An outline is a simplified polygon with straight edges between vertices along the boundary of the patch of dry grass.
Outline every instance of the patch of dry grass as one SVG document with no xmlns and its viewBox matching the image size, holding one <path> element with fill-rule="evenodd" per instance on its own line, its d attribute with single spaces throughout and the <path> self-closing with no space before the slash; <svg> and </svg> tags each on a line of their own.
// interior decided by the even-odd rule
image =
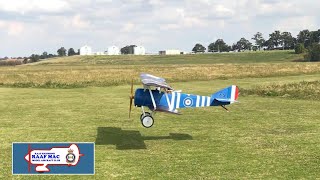
<svg viewBox="0 0 320 180">
<path fill-rule="evenodd" d="M 254 77 L 265 77 L 290 75 L 320 73 L 320 63 L 274 63 L 270 64 L 262 63 L 257 63 L 255 64 L 208 64 L 200 65 L 196 64 L 180 65 L 115 65 L 93 66 L 33 66 L 7 67 L 0 68 L 0 85 L 14 87 L 30 87 L 69 88 L 76 87 L 99 86 L 105 86 L 118 85 L 130 83 L 133 77 L 135 82 L 136 83 L 140 82 L 139 77 L 140 73 L 145 72 L 166 78 L 170 82 L 205 80 L 237 78 Z"/>
<path fill-rule="evenodd" d="M 13 67 L 0 67 L 0 85 L 12 87 L 32 87 L 55 88 L 66 88 L 96 86 L 108 86 L 126 84 L 130 83 L 133 77 L 136 84 L 141 81 L 139 79 L 139 74 L 143 72 L 149 73 L 166 78 L 168 82 L 203 81 L 221 79 L 255 77 L 264 77 L 294 75 L 320 73 L 320 63 L 294 63 L 289 61 L 300 57 L 290 51 L 273 51 L 271 52 L 230 53 L 171 56 L 135 56 L 131 55 L 113 56 L 78 56 L 55 58 L 35 63 Z"/>
</svg>

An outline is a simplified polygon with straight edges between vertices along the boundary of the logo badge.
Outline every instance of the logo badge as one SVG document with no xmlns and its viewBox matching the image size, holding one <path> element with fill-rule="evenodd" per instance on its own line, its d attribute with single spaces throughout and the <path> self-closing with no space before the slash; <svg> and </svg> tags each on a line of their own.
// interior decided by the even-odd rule
<svg viewBox="0 0 320 180">
<path fill-rule="evenodd" d="M 13 153 L 12 162 L 12 168 L 13 174 L 81 174 L 94 174 L 94 143 L 13 143 L 12 148 L 12 155 Z"/>
<path fill-rule="evenodd" d="M 70 150 L 69 148 L 68 153 L 66 156 L 66 161 L 69 163 L 73 163 L 74 162 L 76 158 L 75 154 L 73 154 L 73 150 L 71 148 Z"/>
</svg>

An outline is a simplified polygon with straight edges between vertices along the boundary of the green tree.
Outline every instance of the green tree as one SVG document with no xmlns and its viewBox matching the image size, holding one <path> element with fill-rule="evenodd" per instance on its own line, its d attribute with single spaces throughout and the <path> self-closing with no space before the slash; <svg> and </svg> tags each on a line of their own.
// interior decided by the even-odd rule
<svg viewBox="0 0 320 180">
<path fill-rule="evenodd" d="M 294 39 L 291 34 L 290 32 L 282 32 L 281 35 L 281 40 L 283 47 L 283 49 L 293 49 L 294 45 Z"/>
<path fill-rule="evenodd" d="M 295 52 L 296 54 L 300 54 L 305 52 L 305 48 L 303 43 L 298 43 L 295 47 Z"/>
<path fill-rule="evenodd" d="M 274 46 L 273 42 L 269 39 L 267 40 L 266 40 L 263 46 L 267 47 L 268 50 L 274 49 Z"/>
<path fill-rule="evenodd" d="M 76 53 L 73 48 L 69 48 L 68 52 L 68 56 L 72 56 L 76 55 Z"/>
<path fill-rule="evenodd" d="M 27 64 L 28 62 L 28 58 L 26 56 L 23 61 L 24 64 Z"/>
<path fill-rule="evenodd" d="M 300 31 L 298 35 L 297 36 L 297 42 L 299 43 L 303 43 L 305 48 L 309 47 L 310 43 L 310 31 L 307 29 L 305 30 Z"/>
<path fill-rule="evenodd" d="M 257 51 L 259 49 L 260 50 L 257 46 L 253 46 L 252 49 L 253 51 Z"/>
<path fill-rule="evenodd" d="M 211 52 L 227 52 L 231 50 L 231 48 L 229 48 L 229 46 L 222 40 L 224 39 L 220 39 L 216 40 L 213 44 L 212 42 L 208 47 L 208 51 Z"/>
<path fill-rule="evenodd" d="M 311 31 L 310 34 L 310 42 L 311 44 L 315 43 L 319 43 L 320 41 L 320 29 L 317 31 Z"/>
<path fill-rule="evenodd" d="M 215 47 L 215 43 L 213 42 L 209 44 L 208 48 L 208 52 L 214 52 L 215 50 L 214 51 Z"/>
<path fill-rule="evenodd" d="M 283 43 L 282 40 L 280 31 L 276 31 L 270 34 L 269 33 L 269 38 L 270 42 L 274 45 L 273 46 L 277 47 Z"/>
<path fill-rule="evenodd" d="M 241 38 L 236 44 L 236 48 L 239 50 L 251 50 L 252 44 L 250 41 L 244 38 Z"/>
<path fill-rule="evenodd" d="M 122 47 L 120 50 L 121 54 L 129 54 L 129 51 L 128 46 L 124 46 L 126 47 Z"/>
<path fill-rule="evenodd" d="M 320 61 L 320 44 L 316 43 L 313 43 L 309 48 L 308 53 L 306 57 L 307 60 L 312 62 L 319 61 Z"/>
<path fill-rule="evenodd" d="M 239 50 L 236 43 L 233 43 L 231 47 L 231 50 L 234 51 Z"/>
<path fill-rule="evenodd" d="M 47 52 L 43 52 L 41 56 L 40 55 L 40 59 L 44 59 L 48 58 L 48 53 Z"/>
<path fill-rule="evenodd" d="M 129 54 L 134 54 L 134 47 L 138 47 L 135 45 L 130 45 L 128 50 L 129 52 Z"/>
<path fill-rule="evenodd" d="M 49 53 L 48 58 L 52 58 L 58 56 L 56 55 L 50 54 Z"/>
<path fill-rule="evenodd" d="M 33 62 L 38 62 L 40 58 L 40 56 L 36 54 L 32 54 L 30 57 L 30 61 Z"/>
<path fill-rule="evenodd" d="M 195 54 L 196 53 L 202 52 L 202 53 L 206 51 L 206 48 L 201 44 L 197 43 L 192 50 Z"/>
<path fill-rule="evenodd" d="M 134 54 L 134 47 L 138 47 L 135 45 L 128 45 L 120 49 L 121 54 Z"/>
<path fill-rule="evenodd" d="M 57 50 L 58 56 L 66 56 L 66 49 L 63 47 L 62 47 Z"/>
<path fill-rule="evenodd" d="M 258 47 L 260 51 L 262 49 L 260 48 L 264 45 L 265 41 L 265 38 L 264 40 L 263 36 L 261 32 L 257 32 L 253 37 L 252 39 L 255 40 L 255 43 Z"/>
</svg>

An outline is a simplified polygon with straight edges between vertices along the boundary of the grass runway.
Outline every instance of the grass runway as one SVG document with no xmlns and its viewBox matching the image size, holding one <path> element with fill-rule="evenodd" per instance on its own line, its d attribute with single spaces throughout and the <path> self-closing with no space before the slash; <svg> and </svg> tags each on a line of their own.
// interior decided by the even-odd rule
<svg viewBox="0 0 320 180">
<path fill-rule="evenodd" d="M 156 113 L 154 126 L 148 130 L 142 127 L 139 119 L 140 109 L 134 107 L 131 120 L 128 119 L 129 91 L 129 86 L 125 80 L 116 86 L 110 85 L 98 87 L 94 83 L 87 87 L 73 88 L 69 86 L 65 89 L 60 87 L 30 88 L 13 88 L 4 84 L 0 89 L 0 143 L 0 157 L 2 161 L 0 168 L 0 179 L 56 179 L 58 176 L 11 176 L 11 142 L 95 142 L 95 176 L 59 176 L 60 179 L 239 179 L 315 179 L 320 178 L 320 158 L 319 154 L 320 144 L 320 100 L 309 98 L 310 94 L 319 98 L 319 84 L 316 83 L 320 78 L 317 62 L 311 65 L 314 69 L 311 73 L 305 72 L 310 70 L 306 63 L 292 63 L 287 61 L 278 63 L 282 67 L 286 65 L 299 67 L 300 71 L 273 76 L 261 76 L 257 73 L 253 76 L 231 76 L 227 78 L 212 78 L 197 80 L 187 79 L 183 82 L 174 81 L 171 85 L 176 89 L 181 89 L 185 92 L 204 95 L 208 95 L 231 84 L 235 84 L 248 92 L 240 94 L 239 103 L 229 105 L 230 113 L 219 107 L 180 110 L 182 116 L 160 113 Z M 5 75 L 9 72 L 15 71 L 12 82 L 22 79 L 27 71 L 36 72 L 45 68 L 48 72 L 59 71 L 58 65 L 46 65 L 30 65 L 11 68 L 1 67 L 0 74 Z M 272 90 L 284 89 L 288 84 L 288 90 L 284 93 L 295 93 L 291 96 L 280 94 L 273 96 L 260 94 L 259 88 L 267 86 Z M 309 82 L 315 92 L 305 90 L 293 91 L 291 87 L 302 82 Z M 62 74 L 73 69 L 80 70 L 88 65 L 60 65 Z M 96 71 L 100 68 L 110 68 L 114 65 L 105 64 L 100 66 L 93 65 L 89 67 Z M 143 65 L 121 65 L 123 69 L 148 67 Z M 63 80 L 60 76 L 53 73 L 52 77 Z M 165 72 L 160 69 L 157 72 L 165 76 Z M 198 64 L 189 64 L 190 67 L 198 67 Z M 0 82 L 5 82 L 5 78 L 0 78 Z M 258 62 L 251 65 L 260 66 Z M 127 79 L 121 75 L 120 79 Z M 142 85 L 135 84 L 135 88 Z M 269 62 L 265 62 L 266 68 Z"/>
</svg>

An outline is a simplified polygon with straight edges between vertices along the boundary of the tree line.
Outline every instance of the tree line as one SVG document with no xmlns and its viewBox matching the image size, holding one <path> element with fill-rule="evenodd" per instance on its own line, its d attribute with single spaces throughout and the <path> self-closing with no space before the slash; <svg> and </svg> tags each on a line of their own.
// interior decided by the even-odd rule
<svg viewBox="0 0 320 180">
<path fill-rule="evenodd" d="M 261 32 L 256 32 L 251 39 L 254 41 L 255 45 L 253 45 L 250 41 L 243 37 L 237 42 L 230 45 L 226 44 L 223 39 L 218 39 L 214 42 L 210 43 L 208 47 L 208 52 L 222 52 L 237 51 L 252 50 L 254 51 L 263 49 L 264 50 L 286 50 L 295 49 L 296 45 L 300 44 L 304 46 L 304 48 L 308 48 L 315 43 L 319 43 L 320 37 L 320 30 L 314 31 L 304 30 L 300 31 L 297 37 L 293 37 L 290 32 L 281 32 L 277 30 L 269 34 L 269 38 L 266 40 Z M 201 52 L 205 52 L 207 48 L 201 44 L 197 43 L 192 50 L 193 52 L 197 53 Z"/>
<path fill-rule="evenodd" d="M 254 41 L 255 45 L 254 45 L 247 39 L 243 37 L 239 40 L 231 45 L 226 44 L 223 39 L 218 39 L 214 42 L 210 43 L 206 49 L 202 44 L 198 43 L 193 47 L 192 51 L 195 53 L 203 53 L 207 51 L 210 52 L 222 52 L 237 51 L 239 52 L 249 50 L 257 51 L 258 50 L 292 50 L 294 49 L 297 54 L 302 53 L 308 53 L 305 55 L 305 59 L 311 61 L 320 61 L 320 28 L 316 31 L 310 31 L 307 29 L 299 32 L 297 36 L 294 38 L 290 32 L 281 32 L 277 30 L 271 33 L 267 39 L 264 38 L 262 32 L 258 32 L 250 39 Z M 36 62 L 42 59 L 57 57 L 79 55 L 81 50 L 79 48 L 77 52 L 72 48 L 67 49 L 62 47 L 57 50 L 57 54 L 48 54 L 46 51 L 41 54 L 33 54 L 28 57 L 23 57 L 23 63 Z M 137 45 L 128 45 L 121 48 L 121 54 L 133 54 L 134 48 Z M 4 60 L 8 59 L 7 57 L 0 59 L 0 60 Z"/>
<path fill-rule="evenodd" d="M 52 58 L 57 57 L 69 56 L 80 55 L 80 50 L 79 48 L 77 52 L 73 49 L 75 48 L 70 48 L 67 50 L 66 48 L 62 47 L 57 50 L 57 54 L 52 54 L 45 51 L 41 54 L 33 54 L 28 57 L 20 57 L 16 59 L 23 59 L 22 63 L 23 62 L 25 64 L 29 62 L 37 62 L 42 59 Z M 134 47 L 138 47 L 135 45 L 129 45 L 122 48 L 121 49 L 121 54 L 133 54 L 134 48 Z M 10 58 L 6 57 L 2 59 L 5 60 Z"/>
<path fill-rule="evenodd" d="M 58 57 L 69 56 L 80 55 L 80 50 L 79 48 L 77 52 L 73 49 L 75 48 L 69 48 L 68 50 L 63 47 L 62 47 L 57 50 L 57 54 L 48 54 L 46 51 L 41 54 L 42 55 L 36 54 L 32 54 L 32 55 L 28 57 L 24 57 L 23 63 L 28 63 L 28 59 L 30 59 L 30 62 L 37 62 L 41 59 L 45 59 L 49 58 Z M 135 45 L 129 45 L 122 48 L 121 49 L 121 54 L 133 54 L 134 50 L 134 47 L 138 47 Z"/>
<path fill-rule="evenodd" d="M 46 51 L 41 54 L 42 55 L 36 54 L 32 54 L 31 56 L 27 57 L 24 58 L 23 63 L 28 63 L 28 59 L 30 59 L 30 62 L 37 62 L 41 59 L 44 59 L 57 57 L 70 56 L 78 55 L 80 54 L 80 50 L 78 49 L 77 53 L 73 48 L 69 48 L 68 51 L 63 47 L 62 47 L 57 50 L 57 54 L 48 54 Z"/>
</svg>

